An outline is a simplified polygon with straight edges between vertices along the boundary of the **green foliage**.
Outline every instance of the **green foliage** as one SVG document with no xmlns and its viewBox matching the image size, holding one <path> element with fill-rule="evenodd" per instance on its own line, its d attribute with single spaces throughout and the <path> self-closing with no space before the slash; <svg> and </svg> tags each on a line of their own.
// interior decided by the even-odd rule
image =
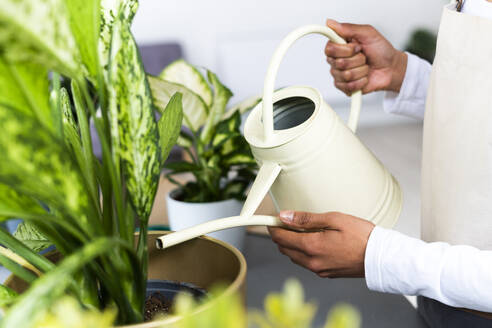
<svg viewBox="0 0 492 328">
<path fill-rule="evenodd" d="M 240 132 L 241 115 L 255 106 L 259 102 L 258 98 L 252 98 L 227 110 L 227 105 L 233 93 L 224 85 L 213 72 L 207 70 L 207 80 L 197 68 L 182 60 L 178 60 L 165 68 L 159 77 L 149 77 L 150 84 L 153 94 L 155 103 L 162 108 L 168 103 L 172 93 L 177 91 L 183 94 L 183 122 L 188 131 L 182 131 L 177 143 L 185 150 L 191 160 L 169 163 L 164 166 L 170 171 L 167 176 L 173 182 L 179 185 L 178 192 L 179 200 L 189 202 L 211 202 L 232 199 L 244 200 L 246 190 L 254 178 L 257 167 L 249 146 Z M 173 176 L 182 173 L 190 173 L 194 176 L 194 180 L 184 185 L 177 183 Z"/>
<path fill-rule="evenodd" d="M 16 299 L 18 295 L 16 292 L 6 286 L 0 285 L 0 308 L 4 308 L 15 302 Z"/>
<path fill-rule="evenodd" d="M 197 308 L 203 304 L 195 301 L 191 295 L 187 294 L 179 294 L 175 302 L 175 314 L 183 317 L 172 328 L 214 328 L 218 327 L 239 328 L 247 327 L 247 316 L 242 303 L 238 295 L 234 294 L 223 296 L 224 289 L 219 287 L 214 289 L 209 293 L 212 295 L 223 295 L 210 299 L 210 306 L 197 313 Z"/>
<path fill-rule="evenodd" d="M 116 247 L 120 247 L 129 254 L 132 254 L 129 245 L 122 243 L 119 239 L 99 238 L 87 244 L 81 249 L 66 258 L 54 269 L 48 274 L 42 276 L 35 281 L 30 289 L 18 297 L 16 303 L 10 308 L 8 313 L 0 323 L 0 327 L 7 327 L 28 328 L 53 304 L 64 294 L 65 291 L 69 286 L 72 280 L 65 278 L 72 275 L 88 263 L 98 256 Z M 134 278 L 139 278 L 139 267 L 130 268 L 129 266 L 128 270 L 133 270 Z M 127 312 L 122 314 L 129 317 L 136 316 L 140 314 Z M 119 291 L 108 286 L 106 287 L 110 287 L 110 292 L 117 293 Z M 137 284 L 134 291 L 142 293 Z M 123 300 L 115 297 L 115 301 L 120 302 Z M 43 304 L 42 308 L 39 304 Z"/>
<path fill-rule="evenodd" d="M 184 293 L 177 295 L 174 305 L 174 312 L 169 319 L 175 322 L 169 327 L 176 328 L 244 328 L 248 327 L 255 328 L 310 328 L 316 311 L 316 306 L 312 303 L 305 303 L 302 286 L 295 280 L 288 280 L 285 284 L 282 292 L 269 294 L 265 300 L 265 308 L 261 310 L 251 310 L 247 312 L 238 294 L 226 294 L 223 287 L 214 287 L 210 292 L 211 297 L 201 301 L 195 301 L 190 294 Z M 84 309 L 73 298 L 63 297 L 55 303 L 51 309 L 40 314 L 33 327 L 40 328 L 48 327 L 53 328 L 89 328 L 98 327 L 102 328 L 111 327 L 114 321 L 115 313 L 114 309 L 110 308 L 103 312 Z M 351 306 L 346 304 L 341 304 L 334 307 L 328 314 L 324 328 L 361 328 L 361 321 L 359 312 Z M 16 292 L 0 289 L 0 303 L 3 299 L 4 294 L 6 299 L 17 298 Z M 164 318 L 157 316 L 156 321 Z"/>
<path fill-rule="evenodd" d="M 36 252 L 39 252 L 47 248 L 53 244 L 32 224 L 28 222 L 21 222 L 18 226 L 14 234 L 14 236 L 32 250 Z"/>
<path fill-rule="evenodd" d="M 182 99 L 182 93 L 176 93 L 169 101 L 158 122 L 158 127 L 160 136 L 162 155 L 162 159 L 167 159 L 172 147 L 177 141 L 179 136 L 180 130 L 180 126 L 172 123 L 177 122 L 182 122 L 183 118 Z M 164 160 L 162 160 L 161 166 L 165 165 L 164 164 Z"/>
<path fill-rule="evenodd" d="M 361 327 L 361 317 L 358 311 L 351 306 L 347 304 L 341 304 L 336 306 L 332 309 L 328 315 L 326 323 L 324 328 L 357 328 Z"/>
<path fill-rule="evenodd" d="M 316 305 L 312 303 L 305 303 L 303 289 L 300 283 L 295 280 L 288 280 L 285 284 L 284 289 L 282 293 L 273 293 L 267 296 L 264 302 L 265 314 L 255 313 L 252 320 L 261 328 L 310 328 L 316 312 Z"/>
<path fill-rule="evenodd" d="M 247 314 L 237 294 L 223 296 L 223 292 L 220 288 L 214 290 L 215 295 L 221 295 L 209 301 L 204 307 L 202 303 L 194 301 L 188 294 L 178 295 L 175 305 L 177 314 L 184 318 L 178 321 L 172 328 L 213 328 L 217 327 L 240 328 L 250 327 L 259 328 L 310 328 L 316 312 L 316 307 L 313 303 L 305 302 L 303 288 L 297 280 L 287 280 L 281 293 L 270 293 L 265 299 L 265 306 L 263 310 L 250 310 Z M 359 328 L 361 324 L 360 315 L 352 306 L 342 304 L 334 307 L 328 315 L 324 328 Z M 196 311 L 202 306 L 201 311 Z"/>
<path fill-rule="evenodd" d="M 0 51 L 9 62 L 34 62 L 74 78 L 80 76 L 80 55 L 69 24 L 70 17 L 64 0 L 44 0 L 40 1 L 26 0 L 4 0 L 2 4 L 2 9 L 0 13 Z"/>
<path fill-rule="evenodd" d="M 116 310 L 109 308 L 102 312 L 92 309 L 85 309 L 74 299 L 66 296 L 59 299 L 49 311 L 40 317 L 33 325 L 34 328 L 112 328 L 116 317 Z"/>
<path fill-rule="evenodd" d="M 0 220 L 23 219 L 14 237 L 0 227 L 0 262 L 30 286 L 20 297 L 4 286 L 0 286 L 0 304 L 8 308 L 0 327 L 31 327 L 38 315 L 63 313 L 66 305 L 54 305 L 62 295 L 71 294 L 84 309 L 117 307 L 117 324 L 135 323 L 142 321 L 147 267 L 147 224 L 154 200 L 161 167 L 176 139 L 182 123 L 181 95 L 174 96 L 166 110 L 154 101 L 135 41 L 130 31 L 130 24 L 138 6 L 136 0 L 3 0 L 0 12 L 0 120 L 3 129 L 0 142 Z M 96 158 L 93 153 L 89 121 L 94 122 L 102 146 L 103 160 Z M 65 259 L 55 265 L 37 252 L 53 244 Z M 135 247 L 133 232 L 137 219 L 140 224 L 140 239 Z M 76 317 L 75 313 L 57 323 L 67 328 Z M 159 122 L 154 119 L 157 110 L 164 113 Z M 70 86 L 70 92 L 61 86 L 63 80 Z"/>
<path fill-rule="evenodd" d="M 412 34 L 405 48 L 405 50 L 414 54 L 426 60 L 431 63 L 433 63 L 436 51 L 437 38 L 436 34 L 432 32 L 425 29 L 416 29 Z"/>
<path fill-rule="evenodd" d="M 110 56 L 108 93 L 109 97 L 109 116 L 111 124 L 111 134 L 113 157 L 116 162 L 121 161 L 122 168 L 131 200 L 139 217 L 143 219 L 149 217 L 157 187 L 160 171 L 160 164 L 161 160 L 157 126 L 155 119 L 152 98 L 144 70 L 139 55 L 136 43 L 122 14 L 121 13 L 115 20 L 113 25 Z"/>
</svg>

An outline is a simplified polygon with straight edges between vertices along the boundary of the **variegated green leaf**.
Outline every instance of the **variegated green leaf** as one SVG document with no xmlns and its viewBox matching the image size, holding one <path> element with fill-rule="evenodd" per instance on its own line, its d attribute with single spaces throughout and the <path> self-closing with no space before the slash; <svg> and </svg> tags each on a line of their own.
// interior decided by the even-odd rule
<svg viewBox="0 0 492 328">
<path fill-rule="evenodd" d="M 111 43 L 112 27 L 118 14 L 130 25 L 133 18 L 138 8 L 138 0 L 100 0 L 100 31 L 98 48 L 100 65 L 106 67 L 108 63 Z"/>
<path fill-rule="evenodd" d="M 60 98 L 62 115 L 62 119 L 63 131 L 64 139 L 67 145 L 73 152 L 79 164 L 80 165 L 84 165 L 84 157 L 82 149 L 82 145 L 79 132 L 79 129 L 74 119 L 71 105 L 68 93 L 65 88 L 61 88 L 60 93 Z"/>
<path fill-rule="evenodd" d="M 23 213 L 27 212 L 33 214 L 41 214 L 45 212 L 38 202 L 31 198 L 16 191 L 11 187 L 5 184 L 0 183 L 0 220 L 9 218 L 13 218 L 18 213 Z"/>
<path fill-rule="evenodd" d="M 193 141 L 194 143 L 193 137 L 186 132 L 185 131 L 181 131 L 177 141 L 177 143 L 180 147 L 189 148 L 193 146 Z"/>
<path fill-rule="evenodd" d="M 247 99 L 234 105 L 225 112 L 222 119 L 224 120 L 229 118 L 238 111 L 241 114 L 243 114 L 254 108 L 261 100 L 263 98 L 256 96 Z"/>
<path fill-rule="evenodd" d="M 158 122 L 159 134 L 161 149 L 161 166 L 163 165 L 169 155 L 172 148 L 176 143 L 177 140 L 180 133 L 183 118 L 182 103 L 182 94 L 176 93 L 171 99 L 165 109 L 161 117 Z"/>
<path fill-rule="evenodd" d="M 223 161 L 224 164 L 229 166 L 232 165 L 252 164 L 256 164 L 255 160 L 248 154 L 247 154 L 240 152 L 236 153 L 234 152 L 225 158 Z"/>
<path fill-rule="evenodd" d="M 164 168 L 171 170 L 173 175 L 174 174 L 185 172 L 196 172 L 200 170 L 200 166 L 194 164 L 189 162 L 183 161 L 178 161 L 176 162 L 166 163 Z"/>
<path fill-rule="evenodd" d="M 23 113 L 36 118 L 41 123 L 49 129 L 53 129 L 53 125 L 49 103 L 49 88 L 48 73 L 46 69 L 39 64 L 31 63 L 8 63 L 4 57 L 0 55 L 0 103 L 10 106 Z"/>
<path fill-rule="evenodd" d="M 241 119 L 239 111 L 236 112 L 226 119 L 222 121 L 217 125 L 212 141 L 212 147 L 219 147 L 228 140 L 240 136 L 239 130 L 240 122 L 241 124 Z"/>
<path fill-rule="evenodd" d="M 169 65 L 160 73 L 159 77 L 164 80 L 182 85 L 189 89 L 199 96 L 204 101 L 207 106 L 207 108 L 211 106 L 213 99 L 212 90 L 203 76 L 195 67 L 181 59 L 175 61 Z"/>
<path fill-rule="evenodd" d="M 71 0 L 65 2 L 69 13 L 69 19 L 72 32 L 77 44 L 83 64 L 90 76 L 95 78 L 98 73 L 98 67 L 99 63 L 98 56 L 98 44 L 100 29 L 100 0 Z"/>
<path fill-rule="evenodd" d="M 208 144 L 210 141 L 214 132 L 216 125 L 221 119 L 224 113 L 226 107 L 229 100 L 233 95 L 231 91 L 221 83 L 217 76 L 211 71 L 207 71 L 207 76 L 214 88 L 214 94 L 212 106 L 209 112 L 208 118 L 202 131 L 200 136 L 204 144 Z"/>
<path fill-rule="evenodd" d="M 182 85 L 163 80 L 149 75 L 148 78 L 156 108 L 162 113 L 162 111 L 167 105 L 172 96 L 177 92 L 182 93 L 182 103 L 184 119 L 183 124 L 187 127 L 196 132 L 205 122 L 207 118 L 207 113 L 208 111 L 207 106 L 201 98 L 195 93 Z"/>
<path fill-rule="evenodd" d="M 15 232 L 14 231 L 14 236 L 32 250 L 36 252 L 39 252 L 47 248 L 52 245 L 51 241 L 46 238 L 32 223 L 28 222 L 21 222 L 18 226 Z"/>
<path fill-rule="evenodd" d="M 113 156 L 116 161 L 121 160 L 122 167 L 130 197 L 137 214 L 141 220 L 146 220 L 150 214 L 160 174 L 160 153 L 157 124 L 155 120 L 152 97 L 144 69 L 140 59 L 137 47 L 123 13 L 119 19 L 114 22 L 113 27 L 108 89 Z"/>
<path fill-rule="evenodd" d="M 21 193 L 34 198 L 56 209 L 77 219 L 79 223 L 89 229 L 94 228 L 87 224 L 88 206 L 88 200 L 79 171 L 64 147 L 53 135 L 28 116 L 4 106 L 0 106 L 0 120 L 3 132 L 0 141 L 0 153 L 2 157 L 0 164 L 0 182 L 10 186 Z"/>
<path fill-rule="evenodd" d="M 9 61 L 24 61 L 35 62 L 72 77 L 79 77 L 80 57 L 75 40 L 71 32 L 68 12 L 64 0 L 40 0 L 36 1 L 24 0 L 2 0 L 0 15 L 0 53 L 4 54 Z"/>
<path fill-rule="evenodd" d="M 16 299 L 18 295 L 15 291 L 6 286 L 2 285 L 0 285 L 0 308 L 4 308 L 15 302 Z"/>
</svg>

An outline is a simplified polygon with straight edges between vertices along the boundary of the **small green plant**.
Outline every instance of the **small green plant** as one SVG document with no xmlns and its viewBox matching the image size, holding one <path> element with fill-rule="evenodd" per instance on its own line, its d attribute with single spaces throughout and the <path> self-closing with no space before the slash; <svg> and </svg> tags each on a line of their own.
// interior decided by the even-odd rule
<svg viewBox="0 0 492 328">
<path fill-rule="evenodd" d="M 181 132 L 178 143 L 188 155 L 189 161 L 181 161 L 168 163 L 164 167 L 171 171 L 166 175 L 172 182 L 178 185 L 178 190 L 175 196 L 178 200 L 189 202 L 212 202 L 235 198 L 240 200 L 244 200 L 246 190 L 256 175 L 257 166 L 248 144 L 240 132 L 241 114 L 252 108 L 259 102 L 259 98 L 253 98 L 226 110 L 232 92 L 224 86 L 213 72 L 207 70 L 206 78 L 201 74 L 199 69 L 180 59 L 165 68 L 159 76 L 150 79 L 151 87 L 156 89 L 154 95 L 156 102 L 166 103 L 171 95 L 175 92 L 183 93 L 184 126 L 188 129 Z M 191 173 L 195 179 L 183 185 L 174 179 L 174 174 Z"/>
<path fill-rule="evenodd" d="M 426 60 L 430 63 L 433 63 L 436 51 L 437 38 L 436 34 L 428 30 L 424 29 L 416 29 L 412 34 L 406 46 L 405 50 L 414 54 Z"/>
<path fill-rule="evenodd" d="M 0 121 L 3 129 L 0 138 L 0 220 L 19 218 L 25 220 L 14 237 L 0 227 L 0 263 L 28 285 L 28 289 L 19 295 L 5 286 L 0 286 L 0 303 L 6 311 L 0 327 L 29 327 L 65 294 L 71 295 L 86 309 L 117 308 L 117 324 L 137 323 L 143 320 L 148 261 L 147 240 L 148 220 L 154 201 L 161 170 L 171 148 L 177 140 L 182 122 L 181 94 L 174 92 L 166 103 L 154 103 L 151 91 L 130 26 L 138 5 L 137 0 L 2 0 L 0 12 Z M 102 161 L 94 157 L 89 124 L 93 121 L 102 146 Z M 56 265 L 37 253 L 52 244 L 64 258 Z M 134 233 L 136 222 L 141 230 L 136 243 Z M 70 88 L 70 92 L 61 86 L 62 78 Z M 157 112 L 163 114 L 159 120 L 154 119 Z"/>
<path fill-rule="evenodd" d="M 53 306 L 42 315 L 37 320 L 32 326 L 36 328 L 113 328 L 116 317 L 116 310 L 109 308 L 101 312 L 96 309 L 88 309 L 84 308 L 73 298 L 66 296 L 59 299 Z"/>
</svg>

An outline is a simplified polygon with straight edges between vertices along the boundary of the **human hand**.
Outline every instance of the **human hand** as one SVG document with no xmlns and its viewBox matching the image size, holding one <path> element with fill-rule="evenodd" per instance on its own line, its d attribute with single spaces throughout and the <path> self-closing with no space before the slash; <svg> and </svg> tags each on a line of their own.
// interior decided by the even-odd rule
<svg viewBox="0 0 492 328">
<path fill-rule="evenodd" d="M 333 20 L 327 20 L 326 24 L 342 37 L 347 40 L 348 44 L 344 45 L 336 44 L 332 42 L 328 42 L 325 48 L 325 52 L 328 62 L 331 66 L 331 73 L 335 80 L 335 86 L 348 95 L 358 90 L 362 90 L 364 94 L 376 91 L 383 90 L 399 92 L 405 75 L 407 62 L 407 55 L 403 52 L 396 50 L 386 38 L 373 27 L 369 25 L 360 25 L 344 23 L 339 23 Z"/>
<path fill-rule="evenodd" d="M 312 271 L 321 277 L 327 278 L 348 277 L 364 277 L 364 260 L 367 243 L 374 226 L 371 222 L 349 215 L 336 212 L 318 214 L 302 212 L 282 211 L 279 217 L 287 227 L 297 230 L 313 230 L 318 232 L 300 232 L 279 228 L 270 227 L 269 231 L 272 239 L 278 246 L 281 253 L 287 256 L 295 263 Z"/>
</svg>

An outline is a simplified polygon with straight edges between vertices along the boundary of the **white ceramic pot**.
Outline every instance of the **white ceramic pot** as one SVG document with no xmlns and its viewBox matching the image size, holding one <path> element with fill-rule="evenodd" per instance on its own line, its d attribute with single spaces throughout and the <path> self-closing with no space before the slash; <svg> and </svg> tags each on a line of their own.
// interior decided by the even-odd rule
<svg viewBox="0 0 492 328">
<path fill-rule="evenodd" d="M 233 199 L 222 201 L 206 203 L 190 203 L 177 200 L 173 197 L 177 194 L 177 190 L 173 190 L 166 195 L 167 209 L 169 223 L 171 231 L 178 231 L 207 222 L 212 220 L 239 215 L 243 206 L 243 202 Z M 235 228 L 214 232 L 206 235 L 223 241 L 232 245 L 241 251 L 243 251 L 246 228 L 244 227 Z"/>
</svg>

